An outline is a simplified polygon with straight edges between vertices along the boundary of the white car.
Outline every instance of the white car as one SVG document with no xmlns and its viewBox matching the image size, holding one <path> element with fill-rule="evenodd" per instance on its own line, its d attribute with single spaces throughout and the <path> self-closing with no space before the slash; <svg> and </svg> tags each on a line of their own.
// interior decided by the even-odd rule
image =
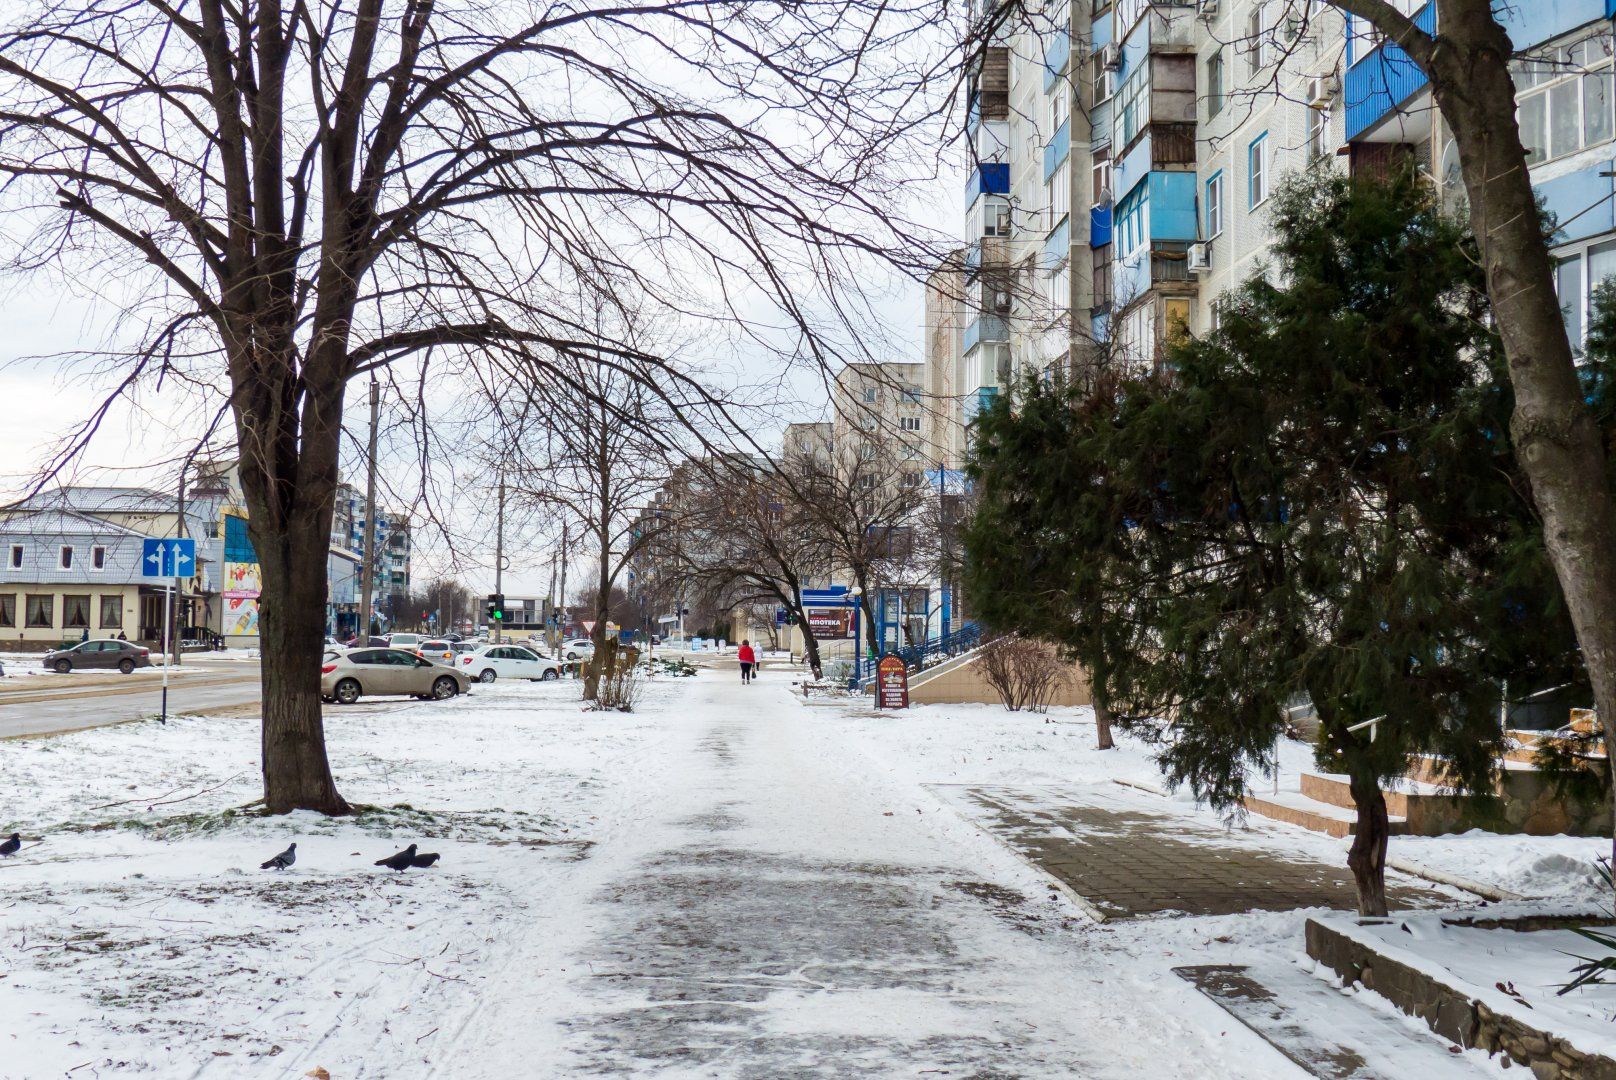
<svg viewBox="0 0 1616 1080">
<path fill-rule="evenodd" d="M 388 647 L 410 650 L 425 639 L 422 635 L 414 633 L 400 633 L 387 635 Z"/>
<path fill-rule="evenodd" d="M 490 684 L 500 677 L 533 680 L 553 680 L 560 676 L 561 666 L 558 662 L 540 656 L 529 649 L 513 645 L 502 644 L 481 646 L 459 657 L 460 670 L 472 680 Z"/>
<path fill-rule="evenodd" d="M 592 657 L 595 650 L 593 641 L 587 638 L 569 640 L 563 643 L 562 650 L 562 655 L 568 660 L 588 659 Z"/>
</svg>

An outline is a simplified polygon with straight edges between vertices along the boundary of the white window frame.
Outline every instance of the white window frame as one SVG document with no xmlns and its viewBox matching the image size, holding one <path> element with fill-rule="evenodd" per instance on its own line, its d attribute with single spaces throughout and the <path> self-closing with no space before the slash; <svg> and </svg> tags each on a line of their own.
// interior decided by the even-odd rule
<svg viewBox="0 0 1616 1080">
<path fill-rule="evenodd" d="M 1268 3 L 1264 0 L 1259 0 L 1249 11 L 1246 22 L 1244 47 L 1247 55 L 1247 79 L 1258 79 L 1267 63 Z"/>
<path fill-rule="evenodd" d="M 1221 44 L 1205 59 L 1204 65 L 1207 88 L 1207 117 L 1209 121 L 1221 114 L 1226 103 L 1227 91 L 1227 75 L 1224 57 L 1224 50 Z M 1215 71 L 1217 76 L 1215 87 L 1213 76 Z"/>
<path fill-rule="evenodd" d="M 1310 163 L 1322 160 L 1327 156 L 1331 116 L 1328 110 L 1309 106 L 1305 106 L 1307 113 L 1307 156 Z"/>
<path fill-rule="evenodd" d="M 10 551 L 8 563 L 8 568 L 13 569 L 21 569 L 23 565 L 25 556 L 25 547 L 21 544 L 14 544 L 10 546 Z"/>
<path fill-rule="evenodd" d="M 1215 239 L 1223 233 L 1225 227 L 1224 210 L 1226 203 L 1226 171 L 1218 168 L 1206 181 L 1204 187 L 1206 195 L 1205 220 L 1205 239 L 1210 240 Z"/>
<path fill-rule="evenodd" d="M 904 416 L 900 418 L 900 430 L 908 432 L 917 432 L 921 430 L 921 418 L 918 416 Z"/>
<path fill-rule="evenodd" d="M 1271 177 L 1272 165 L 1269 132 L 1265 131 L 1248 143 L 1247 160 L 1248 212 L 1257 209 L 1267 202 L 1271 192 Z"/>
<path fill-rule="evenodd" d="M 1575 308 L 1567 311 L 1568 306 L 1561 297 L 1563 315 L 1574 316 L 1578 331 L 1571 344 L 1574 353 L 1580 358 L 1583 352 L 1592 311 L 1593 296 L 1600 282 L 1616 280 L 1616 239 L 1607 234 L 1554 251 L 1551 255 L 1554 265 L 1554 277 L 1557 292 L 1561 278 L 1560 266 L 1568 261 L 1577 260 L 1578 294 Z M 1605 264 L 1605 276 L 1595 279 L 1594 274 L 1594 261 L 1597 257 Z"/>
<path fill-rule="evenodd" d="M 1126 150 L 1130 143 L 1149 123 L 1148 111 L 1150 86 L 1149 82 L 1150 64 L 1146 61 L 1141 63 L 1124 80 L 1117 94 L 1118 102 L 1113 108 L 1114 123 L 1117 134 L 1113 141 L 1114 146 Z"/>
<path fill-rule="evenodd" d="M 1046 184 L 1046 200 L 1049 211 L 1049 229 L 1055 229 L 1070 214 L 1070 190 L 1071 184 L 1070 157 L 1052 172 Z"/>
<path fill-rule="evenodd" d="M 1531 50 L 1528 56 L 1510 64 L 1516 87 L 1517 119 L 1529 166 L 1562 158 L 1616 140 L 1616 44 L 1608 23 L 1602 23 L 1599 29 L 1550 45 L 1543 45 Z M 1555 151 L 1551 141 L 1556 119 L 1567 107 L 1575 111 L 1573 144 Z M 1603 85 L 1605 130 L 1596 137 L 1589 137 L 1590 88 Z M 1534 145 L 1526 120 L 1529 110 L 1541 109 L 1540 145 Z"/>
</svg>

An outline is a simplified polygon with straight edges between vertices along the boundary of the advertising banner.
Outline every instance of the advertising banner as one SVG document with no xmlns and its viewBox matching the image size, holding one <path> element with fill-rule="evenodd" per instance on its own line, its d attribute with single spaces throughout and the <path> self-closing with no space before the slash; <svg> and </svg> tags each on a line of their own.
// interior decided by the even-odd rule
<svg viewBox="0 0 1616 1080">
<path fill-rule="evenodd" d="M 905 663 L 897 655 L 887 655 L 880 660 L 877 670 L 877 689 L 878 707 L 882 709 L 906 709 L 909 704 L 909 694 L 907 684 L 907 671 Z"/>
<path fill-rule="evenodd" d="M 259 634 L 259 606 L 257 597 L 231 597 L 227 596 L 224 601 L 222 633 L 227 636 L 255 636 Z"/>
<path fill-rule="evenodd" d="M 817 639 L 822 641 L 831 640 L 849 639 L 853 638 L 852 610 L 844 608 L 809 608 L 806 612 L 808 625 Z"/>
<path fill-rule="evenodd" d="M 226 561 L 224 565 L 224 577 L 222 595 L 227 599 L 248 599 L 260 597 L 262 589 L 259 564 L 255 562 L 247 563 Z"/>
</svg>

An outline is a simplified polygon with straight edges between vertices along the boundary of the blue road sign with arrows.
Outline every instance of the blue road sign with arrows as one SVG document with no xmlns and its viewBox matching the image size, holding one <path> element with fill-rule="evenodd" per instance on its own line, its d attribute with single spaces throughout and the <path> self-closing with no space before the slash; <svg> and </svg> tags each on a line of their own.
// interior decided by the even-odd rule
<svg viewBox="0 0 1616 1080">
<path fill-rule="evenodd" d="M 193 575 L 195 567 L 195 539 L 145 538 L 143 542 L 142 559 L 142 576 L 148 578 L 188 578 Z"/>
</svg>

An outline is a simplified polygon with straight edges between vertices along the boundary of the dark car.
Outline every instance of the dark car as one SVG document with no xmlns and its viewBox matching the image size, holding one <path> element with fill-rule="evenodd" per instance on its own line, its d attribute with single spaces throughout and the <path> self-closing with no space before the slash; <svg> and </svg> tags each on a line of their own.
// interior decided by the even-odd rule
<svg viewBox="0 0 1616 1080">
<path fill-rule="evenodd" d="M 64 674 L 74 669 L 117 669 L 127 674 L 138 668 L 151 666 L 149 649 L 121 640 L 87 640 L 73 647 L 46 652 L 42 666 Z"/>
</svg>

